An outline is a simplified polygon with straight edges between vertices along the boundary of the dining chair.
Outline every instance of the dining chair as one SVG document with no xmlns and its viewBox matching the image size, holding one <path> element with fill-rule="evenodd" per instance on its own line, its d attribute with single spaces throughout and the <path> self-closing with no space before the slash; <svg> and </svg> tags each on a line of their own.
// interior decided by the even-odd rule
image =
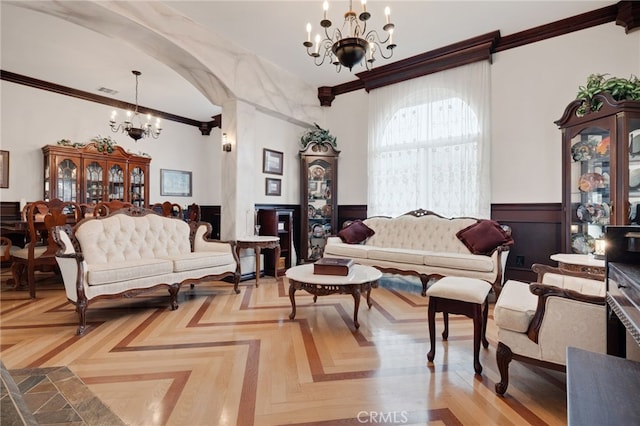
<svg viewBox="0 0 640 426">
<path fill-rule="evenodd" d="M 107 216 L 116 211 L 125 208 L 133 207 L 133 203 L 125 202 L 118 200 L 112 200 L 114 201 L 102 202 L 98 203 L 95 207 L 93 211 L 93 216 Z"/>
<path fill-rule="evenodd" d="M 55 254 L 58 248 L 52 238 L 48 238 L 51 229 L 55 226 L 77 223 L 82 217 L 82 211 L 80 205 L 75 202 L 69 202 L 56 199 L 49 201 L 37 201 L 26 205 L 25 212 L 25 217 L 27 224 L 27 243 L 25 247 L 14 251 L 11 255 L 11 271 L 14 283 L 16 288 L 22 287 L 25 276 L 31 299 L 36 297 L 35 271 L 40 270 L 44 271 L 57 270 L 57 264 L 55 258 Z"/>
<path fill-rule="evenodd" d="M 199 205 L 195 203 L 193 203 L 187 207 L 185 219 L 189 222 L 199 222 L 201 219 L 201 210 Z"/>
</svg>

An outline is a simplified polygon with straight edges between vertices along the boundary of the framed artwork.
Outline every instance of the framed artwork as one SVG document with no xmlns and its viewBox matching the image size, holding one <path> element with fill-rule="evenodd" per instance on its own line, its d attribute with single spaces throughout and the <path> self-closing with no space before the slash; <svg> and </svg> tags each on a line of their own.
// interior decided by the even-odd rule
<svg viewBox="0 0 640 426">
<path fill-rule="evenodd" d="M 268 196 L 280 196 L 281 194 L 281 179 L 267 178 L 265 180 L 265 194 Z"/>
<path fill-rule="evenodd" d="M 270 150 L 265 148 L 263 151 L 263 173 L 267 173 L 281 175 L 283 174 L 283 153 L 278 151 Z"/>
<path fill-rule="evenodd" d="M 192 196 L 192 172 L 166 169 L 161 169 L 160 174 L 161 172 L 161 196 L 183 196 L 185 197 Z"/>
<path fill-rule="evenodd" d="M 4 150 L 0 150 L 0 188 L 9 188 L 9 151 Z"/>
</svg>

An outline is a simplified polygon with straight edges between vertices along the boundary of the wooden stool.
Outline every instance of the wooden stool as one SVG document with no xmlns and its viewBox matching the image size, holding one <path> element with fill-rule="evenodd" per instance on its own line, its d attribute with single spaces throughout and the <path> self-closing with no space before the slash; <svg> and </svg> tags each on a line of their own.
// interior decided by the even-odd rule
<svg viewBox="0 0 640 426">
<path fill-rule="evenodd" d="M 426 293 L 429 298 L 428 313 L 428 323 L 430 338 L 430 350 L 427 355 L 428 361 L 433 362 L 435 354 L 435 312 L 442 312 L 444 317 L 444 329 L 442 336 L 445 341 L 448 337 L 448 314 L 454 314 L 464 315 L 474 320 L 474 370 L 478 375 L 483 371 L 479 359 L 480 341 L 486 349 L 489 345 L 486 336 L 486 328 L 488 313 L 488 306 L 487 297 L 492 285 L 480 279 L 457 277 L 444 277 L 432 285 Z"/>
</svg>

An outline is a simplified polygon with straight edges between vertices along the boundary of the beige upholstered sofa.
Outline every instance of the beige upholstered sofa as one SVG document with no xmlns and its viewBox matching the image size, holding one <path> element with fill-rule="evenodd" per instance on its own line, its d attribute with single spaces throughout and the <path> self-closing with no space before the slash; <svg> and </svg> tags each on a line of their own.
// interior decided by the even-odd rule
<svg viewBox="0 0 640 426">
<path fill-rule="evenodd" d="M 151 210 L 132 208 L 120 210 L 109 216 L 86 218 L 72 228 L 68 226 L 54 228 L 54 238 L 60 249 L 55 257 L 61 270 L 68 300 L 75 304 L 79 317 L 78 334 L 83 334 L 86 327 L 86 310 L 89 303 L 98 298 L 128 296 L 141 291 L 161 286 L 167 287 L 170 294 L 171 309 L 177 309 L 177 294 L 182 284 L 193 284 L 203 280 L 217 280 L 232 276 L 235 290 L 238 294 L 239 264 L 234 243 L 209 240 L 211 225 L 204 222 L 192 222 L 188 224 L 181 219 L 161 216 Z"/>
<path fill-rule="evenodd" d="M 545 265 L 534 264 L 531 269 L 538 274 L 537 283 L 530 284 L 510 280 L 506 282 L 494 308 L 494 319 L 498 329 L 498 346 L 496 352 L 497 363 L 501 376 L 500 382 L 495 385 L 496 392 L 503 395 L 506 391 L 509 383 L 508 365 L 512 359 L 529 362 L 549 368 L 564 371 L 566 363 L 566 350 L 569 346 L 606 354 L 606 331 L 605 284 L 603 277 L 581 272 L 572 272 Z"/>
<path fill-rule="evenodd" d="M 352 258 L 357 263 L 375 267 L 383 272 L 418 276 L 422 284 L 422 295 L 426 294 L 427 284 L 433 276 L 455 276 L 482 279 L 492 284 L 498 294 L 503 280 L 503 273 L 511 244 L 510 229 L 491 221 L 465 217 L 457 218 L 446 218 L 427 210 L 416 210 L 395 218 L 383 217 L 370 217 L 361 222 L 356 221 L 339 232 L 337 237 L 329 237 L 324 252 L 325 257 Z"/>
</svg>

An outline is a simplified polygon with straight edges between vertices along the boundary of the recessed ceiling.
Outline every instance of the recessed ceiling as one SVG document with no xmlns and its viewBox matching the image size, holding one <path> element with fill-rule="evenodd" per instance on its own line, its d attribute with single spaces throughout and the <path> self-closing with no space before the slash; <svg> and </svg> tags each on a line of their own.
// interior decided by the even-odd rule
<svg viewBox="0 0 640 426">
<path fill-rule="evenodd" d="M 89 92 L 103 94 L 98 90 L 102 87 L 118 91 L 114 98 L 128 102 L 135 102 L 135 80 L 130 70 L 141 70 L 139 100 L 141 105 L 205 122 L 221 111 L 172 69 L 123 42 L 57 18 L 1 1 L 2 39 L 1 66 L 4 70 Z M 498 29 L 504 36 L 616 3 L 609 1 L 369 1 L 366 7 L 372 16 L 368 27 L 380 30 L 383 24 L 385 4 L 390 6 L 392 19 L 396 26 L 394 38 L 398 46 L 391 60 L 378 60 L 377 66 L 425 52 Z M 302 45 L 306 35 L 304 26 L 310 21 L 316 33 L 322 14 L 322 0 L 304 1 L 166 1 L 169 6 L 212 31 L 212 37 L 219 35 L 292 72 L 315 86 L 332 86 L 354 80 L 362 68 L 354 67 L 353 74 L 344 68 L 339 74 L 328 64 L 316 68 Z M 344 13 L 348 8 L 349 1 L 330 1 L 329 17 L 336 25 L 342 23 Z M 354 9 L 360 10 L 360 1 L 354 1 Z"/>
</svg>

